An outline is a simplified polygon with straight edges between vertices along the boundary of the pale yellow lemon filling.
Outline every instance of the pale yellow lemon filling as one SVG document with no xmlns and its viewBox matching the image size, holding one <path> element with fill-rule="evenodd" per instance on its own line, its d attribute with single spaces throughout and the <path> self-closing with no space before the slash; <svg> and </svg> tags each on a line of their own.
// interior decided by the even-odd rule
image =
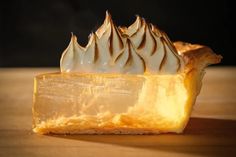
<svg viewBox="0 0 236 157">
<path fill-rule="evenodd" d="M 184 111 L 191 102 L 187 101 L 191 96 L 186 87 L 184 74 L 170 75 L 136 75 L 104 74 L 61 74 L 47 74 L 36 77 L 35 81 L 34 104 L 34 131 L 41 133 L 82 133 L 97 129 L 98 133 L 102 128 L 103 133 L 109 133 L 109 129 L 114 129 L 124 131 L 130 131 L 140 129 L 145 132 L 149 133 L 170 132 L 181 132 L 184 127 L 186 119 L 188 119 L 188 111 Z"/>
</svg>

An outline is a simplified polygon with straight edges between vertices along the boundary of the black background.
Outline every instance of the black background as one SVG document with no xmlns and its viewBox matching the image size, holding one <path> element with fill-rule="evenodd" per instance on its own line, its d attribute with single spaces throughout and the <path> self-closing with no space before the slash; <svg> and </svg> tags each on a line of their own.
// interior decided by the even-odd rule
<svg viewBox="0 0 236 157">
<path fill-rule="evenodd" d="M 0 17 L 0 67 L 13 67 L 17 66 L 21 67 L 28 66 L 59 66 L 59 62 L 61 54 L 68 44 L 70 39 L 71 32 L 77 35 L 80 45 L 86 45 L 90 33 L 98 28 L 103 22 L 106 9 L 110 12 L 114 22 L 118 25 L 123 25 L 128 26 L 134 21 L 137 14 L 143 17 L 148 21 L 158 26 L 168 34 L 172 41 L 180 40 L 189 42 L 202 44 L 210 46 L 214 51 L 223 55 L 224 59 L 220 65 L 236 65 L 236 56 L 234 34 L 235 25 L 234 24 L 234 16 L 235 9 L 232 1 L 214 0 L 216 1 L 198 0 L 180 0 L 176 1 L 168 0 L 138 0 L 134 1 L 124 0 L 110 0 L 105 1 L 99 0 L 95 1 L 83 0 L 64 0 L 38 1 L 15 0 L 9 1 L 1 2 L 0 6 L 1 10 Z"/>
</svg>

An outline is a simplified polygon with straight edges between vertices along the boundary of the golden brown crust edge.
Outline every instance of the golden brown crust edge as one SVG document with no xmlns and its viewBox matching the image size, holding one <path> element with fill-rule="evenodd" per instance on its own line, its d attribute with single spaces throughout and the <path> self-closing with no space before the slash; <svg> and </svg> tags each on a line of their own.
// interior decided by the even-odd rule
<svg viewBox="0 0 236 157">
<path fill-rule="evenodd" d="M 202 80 L 205 73 L 205 67 L 211 64 L 215 64 L 220 63 L 220 62 L 223 57 L 214 53 L 212 49 L 206 46 L 197 44 L 192 44 L 185 42 L 178 41 L 173 43 L 177 51 L 182 57 L 185 65 L 184 66 L 184 73 L 186 73 L 185 83 L 186 87 L 194 98 L 188 104 L 188 108 L 186 105 L 186 108 L 188 115 L 187 117 L 190 117 L 192 109 L 192 107 L 195 103 L 197 95 L 199 94 L 202 86 Z M 184 124 L 186 126 L 190 118 L 186 118 Z"/>
<path fill-rule="evenodd" d="M 223 57 L 220 55 L 215 54 L 212 49 L 206 46 L 197 44 L 192 44 L 185 42 L 178 41 L 173 43 L 178 52 L 183 58 L 185 63 L 185 70 L 190 70 L 194 68 L 201 69 L 202 69 L 207 66 L 207 65 L 220 63 L 220 62 Z"/>
</svg>

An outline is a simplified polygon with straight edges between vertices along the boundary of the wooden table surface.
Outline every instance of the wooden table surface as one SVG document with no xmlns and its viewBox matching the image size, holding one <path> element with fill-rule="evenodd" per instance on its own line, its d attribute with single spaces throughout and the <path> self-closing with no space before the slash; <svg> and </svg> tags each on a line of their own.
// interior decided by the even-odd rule
<svg viewBox="0 0 236 157">
<path fill-rule="evenodd" d="M 49 156 L 63 157 L 72 156 L 101 156 L 118 157 L 132 156 L 136 157 L 157 156 L 219 156 L 236 156 L 236 68 L 230 67 L 213 68 L 208 68 L 203 83 L 203 87 L 200 95 L 198 98 L 191 118 L 184 133 L 179 135 L 174 134 L 152 135 L 87 135 L 59 136 L 39 135 L 32 133 L 31 129 L 32 117 L 31 113 L 33 86 L 33 77 L 37 74 L 47 72 L 58 71 L 58 69 L 42 68 L 5 68 L 0 69 L 0 157 L 7 156 L 32 156 Z"/>
</svg>

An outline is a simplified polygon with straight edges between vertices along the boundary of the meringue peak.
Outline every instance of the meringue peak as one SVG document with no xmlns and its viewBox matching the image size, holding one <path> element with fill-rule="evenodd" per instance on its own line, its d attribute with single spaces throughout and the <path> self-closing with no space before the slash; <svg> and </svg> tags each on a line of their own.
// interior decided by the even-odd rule
<svg viewBox="0 0 236 157">
<path fill-rule="evenodd" d="M 128 27 L 117 27 L 113 22 L 111 16 L 107 10 L 106 13 L 105 20 L 95 33 L 90 33 L 88 44 L 84 47 L 80 46 L 77 42 L 76 36 L 72 34 L 71 40 L 69 45 L 63 53 L 60 62 L 61 72 L 75 72 L 98 73 L 120 73 L 141 74 L 145 73 L 160 74 L 174 74 L 180 72 L 183 68 L 183 60 L 176 50 L 166 34 L 153 25 L 146 22 L 145 19 L 137 15 L 135 22 Z"/>
</svg>

